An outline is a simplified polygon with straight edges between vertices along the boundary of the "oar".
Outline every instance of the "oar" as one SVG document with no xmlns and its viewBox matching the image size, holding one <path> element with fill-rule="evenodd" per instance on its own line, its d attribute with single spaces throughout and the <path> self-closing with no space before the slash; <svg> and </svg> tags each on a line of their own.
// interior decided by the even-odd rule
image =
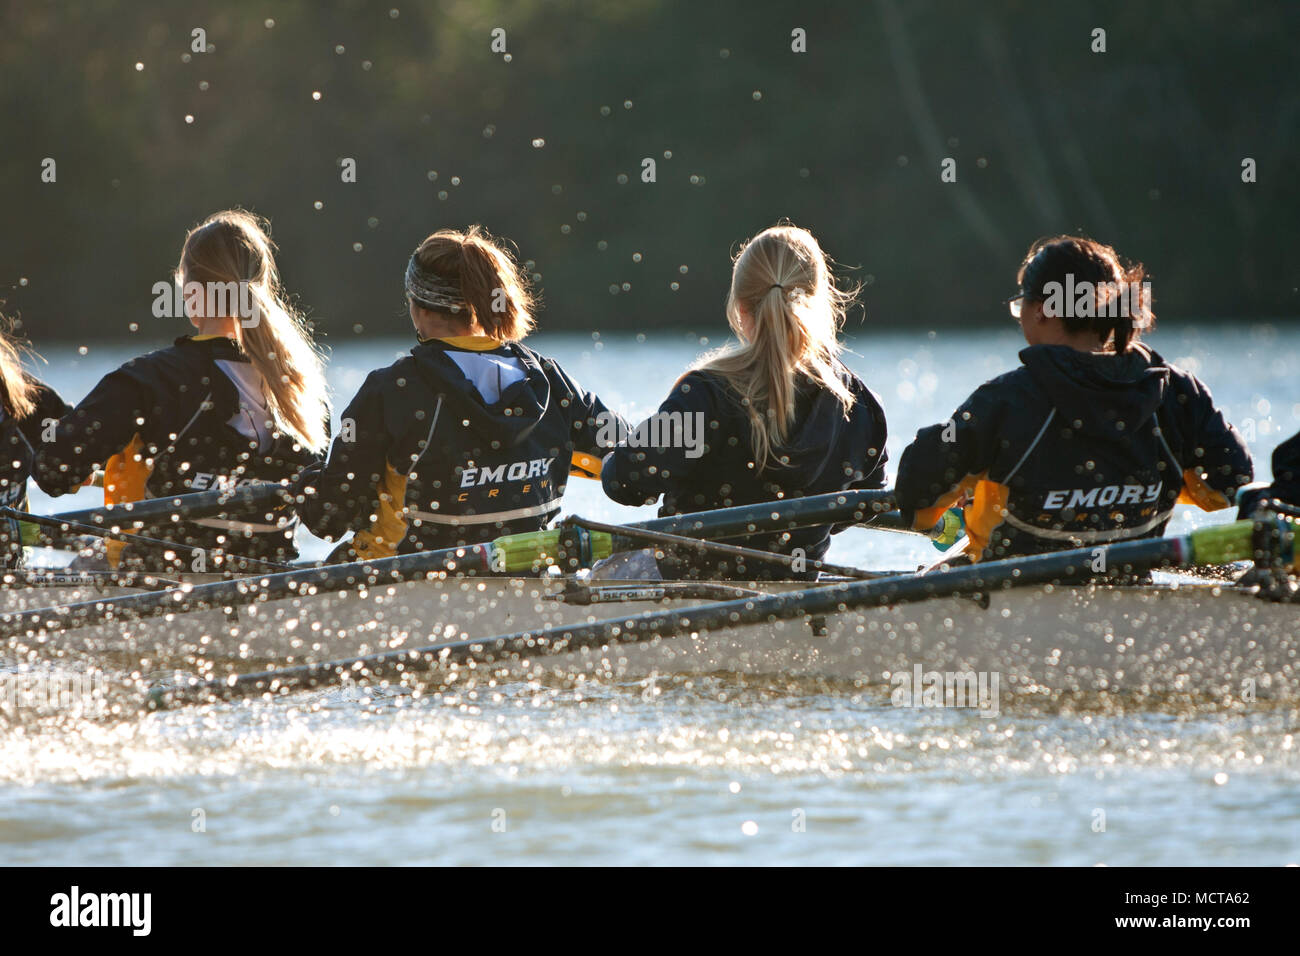
<svg viewBox="0 0 1300 956">
<path fill-rule="evenodd" d="M 486 638 L 478 638 L 236 676 L 150 693 L 149 706 L 202 702 L 268 693 L 283 694 L 352 679 L 379 679 L 469 663 L 485 665 L 596 648 L 767 623 L 799 617 L 835 614 L 866 607 L 888 606 L 1024 586 L 1126 577 L 1160 567 L 1221 564 L 1255 557 L 1255 522 L 1246 521 L 1199 530 L 1180 537 L 1147 539 L 971 565 L 930 574 L 908 574 L 874 580 L 828 585 L 756 598 L 747 598 L 689 608 L 653 612 L 578 625 L 559 626 Z M 1279 536 L 1289 562 L 1295 561 L 1290 525 Z"/>
<path fill-rule="evenodd" d="M 23 522 L 60 531 L 65 534 L 82 535 L 117 541 L 157 551 L 170 552 L 175 556 L 200 552 L 206 556 L 212 556 L 214 565 L 219 555 L 227 570 L 234 561 L 244 565 L 256 566 L 264 569 L 285 570 L 292 566 L 284 563 L 234 554 L 116 530 L 107 527 L 90 525 L 57 517 L 43 516 L 0 505 L 0 517 L 7 517 Z M 41 535 L 49 541 L 59 541 L 52 535 Z M 179 557 L 173 557 L 172 563 L 178 563 Z"/>
<path fill-rule="evenodd" d="M 633 544 L 639 541 L 665 545 L 668 549 L 737 558 L 743 562 L 780 567 L 800 573 L 819 572 L 857 579 L 880 578 L 883 574 L 853 567 L 760 550 L 636 527 L 606 524 L 578 516 L 570 516 L 564 524 L 610 534 L 616 545 L 625 541 Z"/>
<path fill-rule="evenodd" d="M 84 603 L 26 610 L 0 614 L 0 638 L 17 636 L 40 630 L 51 632 L 113 620 L 142 618 L 183 611 L 217 608 L 236 608 L 257 602 L 399 582 L 441 573 L 533 573 L 550 563 L 572 571 L 619 551 L 641 546 L 634 541 L 616 543 L 609 534 L 576 528 L 547 530 L 500 537 L 493 542 L 365 561 L 296 570 L 198 585 L 177 591 L 123 596 Z M 691 538 L 774 532 L 815 525 L 869 521 L 893 507 L 891 492 L 858 490 L 646 521 L 637 526 L 642 530 L 666 531 Z"/>
<path fill-rule="evenodd" d="M 169 523 L 174 519 L 191 520 L 250 511 L 267 506 L 276 506 L 288 502 L 289 492 L 286 487 L 272 482 L 251 482 L 239 486 L 232 490 L 217 490 L 143 500 L 111 506 L 60 513 L 48 517 L 62 522 L 109 526 L 118 526 L 134 523 Z"/>
</svg>

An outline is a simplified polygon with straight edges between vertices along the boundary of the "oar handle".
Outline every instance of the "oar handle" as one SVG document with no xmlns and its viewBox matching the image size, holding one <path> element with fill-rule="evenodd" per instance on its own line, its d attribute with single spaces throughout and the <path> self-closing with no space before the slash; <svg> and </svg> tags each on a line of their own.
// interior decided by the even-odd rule
<svg viewBox="0 0 1300 956">
<path fill-rule="evenodd" d="M 218 490 L 144 500 L 112 506 L 59 513 L 49 517 L 62 522 L 106 526 L 136 523 L 166 523 L 177 517 L 183 520 L 192 520 L 242 512 L 287 502 L 289 494 L 287 487 L 271 482 L 251 482 L 239 486 L 232 490 Z"/>
</svg>

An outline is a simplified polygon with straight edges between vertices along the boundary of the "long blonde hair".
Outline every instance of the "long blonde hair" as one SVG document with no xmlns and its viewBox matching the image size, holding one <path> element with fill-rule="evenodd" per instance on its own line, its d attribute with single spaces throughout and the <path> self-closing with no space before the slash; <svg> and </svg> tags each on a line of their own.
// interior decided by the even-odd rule
<svg viewBox="0 0 1300 956">
<path fill-rule="evenodd" d="M 36 381 L 25 371 L 22 362 L 22 354 L 27 350 L 10 335 L 10 322 L 0 317 L 0 402 L 6 415 L 19 420 L 24 419 L 35 410 Z"/>
<path fill-rule="evenodd" d="M 289 304 L 281 284 L 266 223 L 248 211 L 234 209 L 215 213 L 186 235 L 177 270 L 178 282 L 246 283 L 256 312 L 250 325 L 240 321 L 237 333 L 240 348 L 266 381 L 268 408 L 277 427 L 310 451 L 322 452 L 328 443 L 329 402 L 322 358 L 309 333 L 302 316 Z"/>
<path fill-rule="evenodd" d="M 765 230 L 745 243 L 736 257 L 726 310 L 729 325 L 741 341 L 738 347 L 725 348 L 705 356 L 693 367 L 720 375 L 741 400 L 750 421 L 754 461 L 761 470 L 773 462 L 793 423 L 798 376 L 805 376 L 837 397 L 847 417 L 855 399 L 841 378 L 840 347 L 837 336 L 846 311 L 857 291 L 838 289 L 825 255 L 809 231 L 784 223 Z M 746 315 L 752 320 L 746 331 Z"/>
</svg>

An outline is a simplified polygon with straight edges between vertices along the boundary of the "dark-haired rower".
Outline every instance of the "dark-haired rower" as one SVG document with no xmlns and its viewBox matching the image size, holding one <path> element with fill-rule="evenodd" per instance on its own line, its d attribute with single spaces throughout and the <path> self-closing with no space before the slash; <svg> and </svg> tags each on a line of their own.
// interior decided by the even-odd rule
<svg viewBox="0 0 1300 956">
<path fill-rule="evenodd" d="M 896 489 L 900 508 L 918 529 L 931 527 L 954 504 L 963 508 L 971 560 L 992 559 L 1161 535 L 1179 500 L 1213 511 L 1229 506 L 1237 489 L 1252 480 L 1252 462 L 1243 440 L 1215 405 L 1208 389 L 1193 375 L 1168 363 L 1138 340 L 1140 332 L 1153 326 L 1150 295 L 1142 265 L 1126 268 L 1111 247 L 1086 239 L 1062 236 L 1034 243 L 1018 270 L 1019 293 L 1008 301 L 1030 347 L 1020 351 L 1021 366 L 980 386 L 945 422 L 921 429 L 900 460 Z"/>
</svg>

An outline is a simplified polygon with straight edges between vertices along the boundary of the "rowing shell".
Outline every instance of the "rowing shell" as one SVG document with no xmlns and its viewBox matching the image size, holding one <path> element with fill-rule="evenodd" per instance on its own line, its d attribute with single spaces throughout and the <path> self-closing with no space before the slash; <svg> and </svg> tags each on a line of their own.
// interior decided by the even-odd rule
<svg viewBox="0 0 1300 956">
<path fill-rule="evenodd" d="M 985 600 L 950 598 L 806 618 L 540 656 L 491 666 L 491 676 L 509 679 L 547 673 L 634 680 L 654 675 L 724 673 L 888 686 L 892 675 L 917 671 L 997 674 L 1004 692 L 1120 692 L 1194 695 L 1233 700 L 1300 698 L 1300 606 L 1270 603 L 1246 591 L 1177 575 L 1161 575 L 1168 582 L 1157 586 L 1056 586 L 997 591 Z M 691 606 L 753 594 L 800 588 L 807 584 L 749 584 L 605 583 L 569 578 L 439 578 L 270 601 L 234 610 L 187 611 L 178 592 L 177 613 L 10 638 L 0 655 L 12 659 L 94 656 L 137 662 L 142 671 L 218 677 L 278 666 L 317 662 L 562 625 L 611 620 L 655 609 Z M 451 679 L 481 678 L 489 669 L 466 667 Z"/>
</svg>

